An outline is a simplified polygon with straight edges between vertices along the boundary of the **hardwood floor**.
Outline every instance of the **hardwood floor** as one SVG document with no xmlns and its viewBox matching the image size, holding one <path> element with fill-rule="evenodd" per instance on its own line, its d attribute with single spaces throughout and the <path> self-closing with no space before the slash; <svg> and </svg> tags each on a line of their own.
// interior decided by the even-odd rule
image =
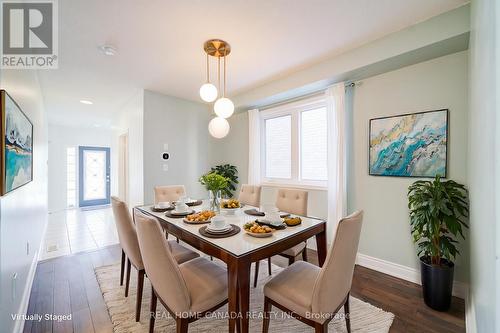
<svg viewBox="0 0 500 333">
<path fill-rule="evenodd" d="M 71 321 L 27 321 L 23 332 L 112 332 L 112 325 L 94 273 L 94 268 L 119 262 L 121 253 L 120 246 L 116 245 L 92 252 L 88 252 L 47 260 L 39 263 L 37 269 L 28 307 L 28 314 L 41 314 L 72 315 Z M 464 301 L 453 297 L 452 306 L 449 312 L 443 313 L 431 310 L 423 302 L 420 286 L 406 281 L 383 274 L 360 266 L 356 266 L 351 294 L 356 297 L 395 314 L 395 319 L 390 332 L 465 332 L 465 318 Z M 284 267 L 288 264 L 286 259 L 277 256 L 273 258 L 273 263 Z M 309 250 L 309 258 L 310 262 L 317 264 L 317 257 L 314 251 Z"/>
</svg>

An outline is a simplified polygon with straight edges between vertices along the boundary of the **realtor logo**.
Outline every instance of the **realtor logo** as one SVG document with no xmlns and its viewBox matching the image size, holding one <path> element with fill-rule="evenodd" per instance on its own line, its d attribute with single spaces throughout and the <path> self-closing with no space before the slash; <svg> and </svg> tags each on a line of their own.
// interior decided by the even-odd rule
<svg viewBox="0 0 500 333">
<path fill-rule="evenodd" d="M 40 69 L 57 68 L 57 5 L 56 0 L 51 0 L 39 1 L 35 0 L 29 1 L 12 1 L 4 0 L 1 7 L 2 11 L 1 15 L 2 19 L 2 57 L 1 68 L 26 69 Z"/>
</svg>

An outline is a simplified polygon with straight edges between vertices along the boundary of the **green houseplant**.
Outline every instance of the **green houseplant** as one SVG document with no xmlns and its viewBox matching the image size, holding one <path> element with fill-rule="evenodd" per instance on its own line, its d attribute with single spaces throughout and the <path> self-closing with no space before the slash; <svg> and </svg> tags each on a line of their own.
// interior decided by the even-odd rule
<svg viewBox="0 0 500 333">
<path fill-rule="evenodd" d="M 465 239 L 463 232 L 464 228 L 468 228 L 467 221 L 469 209 L 468 202 L 468 192 L 465 186 L 451 180 L 442 181 L 438 174 L 433 181 L 416 181 L 409 187 L 408 192 L 411 231 L 413 239 L 417 246 L 417 252 L 420 258 L 422 283 L 425 304 L 436 310 L 446 311 L 450 305 L 453 282 L 454 260 L 459 253 L 456 244 L 459 237 Z"/>
<path fill-rule="evenodd" d="M 227 178 L 215 172 L 210 172 L 200 177 L 199 182 L 206 187 L 209 192 L 210 209 L 218 212 L 220 208 L 221 192 L 223 189 L 227 188 L 228 180 Z"/>
<path fill-rule="evenodd" d="M 233 191 L 237 190 L 236 189 L 236 185 L 240 182 L 238 182 L 238 172 L 236 166 L 229 164 L 222 164 L 211 168 L 211 171 L 223 176 L 228 179 L 228 183 L 226 188 L 222 189 L 222 195 L 227 198 L 231 198 L 233 195 Z"/>
</svg>

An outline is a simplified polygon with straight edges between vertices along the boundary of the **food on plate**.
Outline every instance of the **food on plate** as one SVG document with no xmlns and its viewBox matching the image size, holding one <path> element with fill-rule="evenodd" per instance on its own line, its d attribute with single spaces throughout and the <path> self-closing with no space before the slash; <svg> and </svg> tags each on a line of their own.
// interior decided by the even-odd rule
<svg viewBox="0 0 500 333">
<path fill-rule="evenodd" d="M 232 209 L 239 208 L 241 207 L 240 202 L 236 199 L 229 199 L 222 202 L 221 203 L 221 208 L 228 209 Z"/>
<path fill-rule="evenodd" d="M 288 218 L 284 218 L 284 223 L 289 226 L 295 226 L 301 223 L 302 221 L 300 217 L 286 217 Z"/>
<path fill-rule="evenodd" d="M 198 213 L 195 213 L 187 216 L 186 219 L 187 221 L 194 222 L 205 222 L 209 220 L 217 214 L 213 211 L 209 210 L 205 210 Z"/>
<path fill-rule="evenodd" d="M 243 226 L 246 231 L 253 233 L 270 233 L 274 230 L 273 229 L 267 226 L 262 226 L 258 224 L 255 222 L 249 222 L 251 223 L 247 223 Z"/>
</svg>

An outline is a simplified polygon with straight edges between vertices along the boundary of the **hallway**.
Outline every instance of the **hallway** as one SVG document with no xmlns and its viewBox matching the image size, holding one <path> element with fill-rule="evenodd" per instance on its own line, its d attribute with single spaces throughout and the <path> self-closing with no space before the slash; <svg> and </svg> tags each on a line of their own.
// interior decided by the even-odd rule
<svg viewBox="0 0 500 333">
<path fill-rule="evenodd" d="M 44 260 L 70 254 L 74 254 L 79 252 L 96 250 L 111 245 L 119 243 L 111 208 L 107 206 L 102 208 L 90 210 L 72 209 L 65 210 L 49 214 L 48 224 L 43 247 L 40 256 L 40 260 Z"/>
</svg>

